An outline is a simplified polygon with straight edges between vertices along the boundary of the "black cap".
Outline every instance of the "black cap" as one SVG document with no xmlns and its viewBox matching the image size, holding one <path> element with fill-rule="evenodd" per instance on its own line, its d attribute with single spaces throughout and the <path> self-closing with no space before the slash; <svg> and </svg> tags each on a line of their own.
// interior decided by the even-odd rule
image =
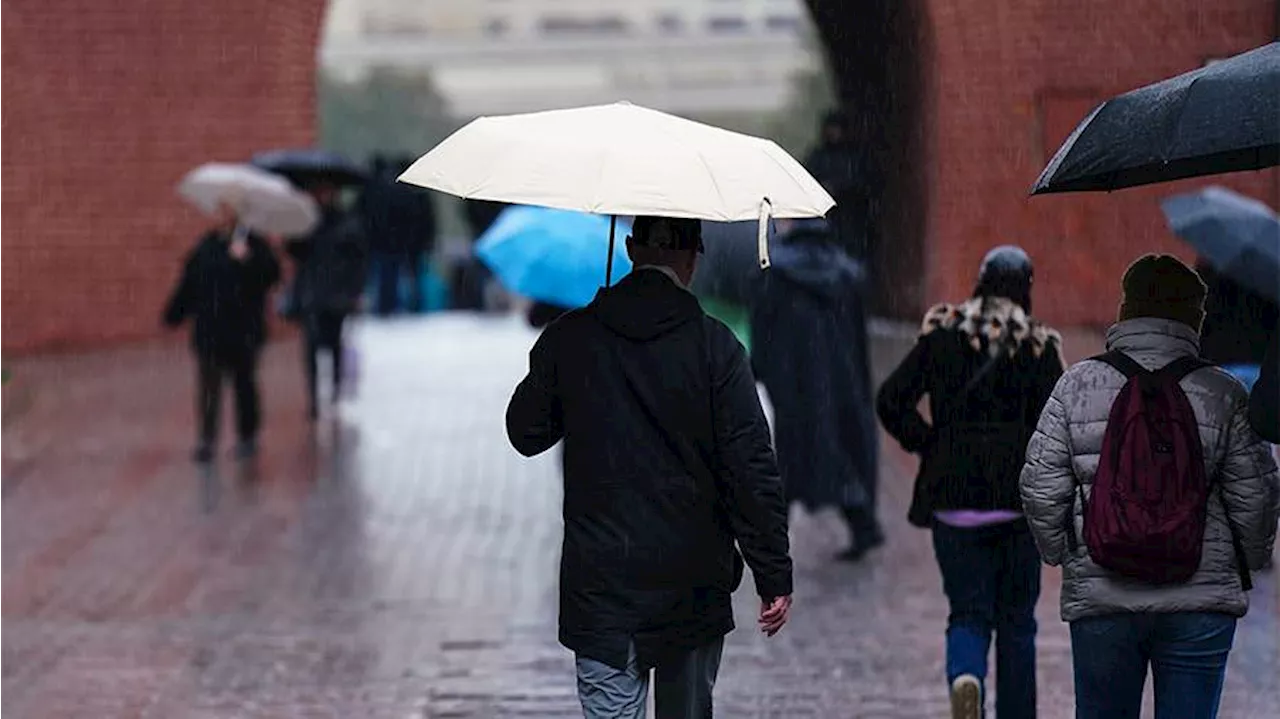
<svg viewBox="0 0 1280 719">
<path fill-rule="evenodd" d="M 998 277 L 1013 279 L 1024 279 L 1029 281 L 1033 277 L 1034 271 L 1031 259 L 1027 253 L 1019 247 L 1012 245 L 1003 245 L 990 250 L 984 258 L 979 270 L 979 283 L 992 280 Z"/>
</svg>

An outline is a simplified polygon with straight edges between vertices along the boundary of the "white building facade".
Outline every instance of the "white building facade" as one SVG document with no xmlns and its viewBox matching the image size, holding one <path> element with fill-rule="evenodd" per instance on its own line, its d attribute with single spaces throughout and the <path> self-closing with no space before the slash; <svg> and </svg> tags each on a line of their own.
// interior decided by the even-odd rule
<svg viewBox="0 0 1280 719">
<path fill-rule="evenodd" d="M 794 74 L 819 64 L 808 42 L 809 20 L 801 0 L 332 0 L 319 58 L 324 69 L 338 77 L 355 79 L 376 68 L 429 73 L 456 117 L 499 114 L 626 100 L 676 113 L 772 112 L 784 107 Z"/>
</svg>

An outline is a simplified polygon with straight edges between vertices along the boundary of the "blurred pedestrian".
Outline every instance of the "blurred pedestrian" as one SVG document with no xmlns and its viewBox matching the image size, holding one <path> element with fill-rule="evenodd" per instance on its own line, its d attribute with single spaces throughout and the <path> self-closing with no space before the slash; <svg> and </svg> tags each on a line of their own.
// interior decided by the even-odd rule
<svg viewBox="0 0 1280 719">
<path fill-rule="evenodd" d="M 561 560 L 560 641 L 576 654 L 578 692 L 586 717 L 644 717 L 650 668 L 656 668 L 655 707 L 662 719 L 712 716 L 712 694 L 726 633 L 733 629 L 731 594 L 742 579 L 744 554 L 762 601 L 758 624 L 771 637 L 788 621 L 792 583 L 785 502 L 765 419 L 743 348 L 724 325 L 708 318 L 688 288 L 701 246 L 699 222 L 639 216 L 626 243 L 635 270 L 584 308 L 570 312 L 546 328 L 530 353 L 530 372 L 516 389 L 507 412 L 507 431 L 514 448 L 529 457 L 565 440 L 564 537 Z"/>
<path fill-rule="evenodd" d="M 1247 424 L 1246 393 L 1239 380 L 1199 359 L 1206 288 L 1198 276 L 1174 257 L 1147 255 L 1126 270 L 1118 322 L 1107 331 L 1107 354 L 1073 365 L 1054 390 L 1028 448 L 1020 490 L 1041 554 L 1049 565 L 1063 565 L 1062 616 L 1070 625 L 1078 718 L 1138 718 L 1148 666 L 1154 678 L 1156 717 L 1196 719 L 1216 717 L 1237 619 L 1247 613 L 1248 570 L 1262 567 L 1271 554 L 1280 510 L 1280 481 L 1268 448 Z"/>
<path fill-rule="evenodd" d="M 1031 317 L 1032 261 L 1021 248 L 1003 245 L 988 252 L 982 263 L 973 297 L 958 305 L 940 305 L 927 312 L 918 342 L 882 386 L 878 399 L 878 413 L 887 431 L 908 451 L 922 455 L 909 517 L 913 525 L 932 528 L 934 549 L 950 608 L 946 638 L 946 676 L 949 683 L 954 716 L 976 719 L 983 704 L 988 650 L 994 634 L 996 646 L 996 714 L 1003 719 L 1036 716 L 1035 606 L 1040 592 L 1040 560 L 1019 500 L 1018 481 L 1027 441 L 1063 367 L 1060 335 Z M 923 396 L 928 395 L 931 422 L 926 422 L 916 407 Z"/>
<path fill-rule="evenodd" d="M 280 267 L 273 250 L 266 240 L 239 227 L 235 210 L 222 204 L 217 226 L 206 233 L 187 257 L 180 279 L 165 308 L 164 322 L 174 328 L 188 318 L 193 319 L 192 345 L 198 368 L 197 395 L 198 437 L 193 459 L 203 463 L 213 459 L 219 427 L 223 380 L 230 377 L 235 393 L 239 456 L 246 459 L 255 453 L 260 420 L 257 374 L 258 355 L 266 337 L 265 306 L 270 289 L 280 278 Z"/>
<path fill-rule="evenodd" d="M 309 236 L 287 240 L 286 249 L 297 265 L 293 283 L 291 309 L 304 329 L 304 357 L 309 399 L 308 414 L 313 419 L 318 418 L 318 354 L 327 350 L 331 358 L 334 403 L 340 398 L 343 378 L 343 325 L 348 315 L 357 310 L 367 277 L 368 249 L 359 221 L 340 207 L 338 187 L 327 183 L 314 183 L 304 187 L 315 199 L 321 210 L 321 222 Z"/>
<path fill-rule="evenodd" d="M 1275 301 L 1243 286 L 1227 275 L 1217 272 L 1206 262 L 1199 262 L 1195 269 L 1208 287 L 1205 305 L 1205 320 L 1201 335 L 1201 357 L 1222 367 L 1250 389 L 1258 379 L 1269 341 L 1280 320 L 1280 310 Z"/>
<path fill-rule="evenodd" d="M 843 111 L 835 110 L 825 116 L 821 125 L 819 143 L 807 156 L 804 166 L 837 203 L 827 215 L 838 244 L 855 259 L 864 262 L 868 261 L 875 233 L 875 193 L 881 184 L 872 150 L 870 134 L 864 119 L 860 118 L 853 123 Z"/>
<path fill-rule="evenodd" d="M 840 558 L 855 561 L 885 541 L 876 514 L 878 433 L 875 423 L 865 311 L 865 277 L 861 266 L 834 243 L 825 220 L 778 220 L 778 235 L 772 255 L 772 268 L 755 294 L 751 313 L 752 361 L 758 378 L 766 386 L 774 409 L 775 446 L 788 502 L 800 502 L 810 511 L 829 506 L 839 508 L 848 526 L 851 542 Z"/>
<path fill-rule="evenodd" d="M 412 163 L 412 158 L 395 160 L 381 157 L 375 159 L 373 175 L 361 195 L 360 208 L 371 249 L 377 291 L 375 312 L 385 317 L 400 309 L 400 285 L 406 280 L 409 284 L 408 312 L 418 313 L 424 310 L 422 275 L 425 258 L 434 249 L 436 237 L 436 223 L 432 199 L 426 190 L 395 181 Z"/>
<path fill-rule="evenodd" d="M 489 288 L 493 281 L 493 272 L 471 252 L 453 268 L 450 284 L 453 309 L 464 310 L 489 310 Z M 468 224 L 472 231 L 472 243 L 479 239 L 496 220 L 507 204 L 492 201 L 468 199 L 464 201 L 464 211 Z"/>
</svg>

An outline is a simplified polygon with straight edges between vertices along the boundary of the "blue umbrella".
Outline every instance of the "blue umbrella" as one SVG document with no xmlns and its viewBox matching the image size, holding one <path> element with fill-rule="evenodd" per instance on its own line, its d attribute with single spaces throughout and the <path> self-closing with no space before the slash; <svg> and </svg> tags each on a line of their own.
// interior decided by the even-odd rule
<svg viewBox="0 0 1280 719">
<path fill-rule="evenodd" d="M 507 288 L 526 297 L 562 307 L 575 308 L 587 305 L 606 282 L 610 217 L 535 206 L 514 205 L 506 208 L 477 241 L 475 255 L 496 274 Z M 632 267 L 621 242 L 614 249 L 613 264 L 619 277 L 628 273 Z M 630 230 L 630 224 L 620 218 L 617 230 L 623 237 Z"/>
<path fill-rule="evenodd" d="M 1240 284 L 1276 301 L 1280 301 L 1280 220 L 1265 204 L 1217 186 L 1195 192 L 1166 198 L 1161 204 L 1171 229 L 1195 248 L 1196 252 L 1220 273 Z"/>
</svg>

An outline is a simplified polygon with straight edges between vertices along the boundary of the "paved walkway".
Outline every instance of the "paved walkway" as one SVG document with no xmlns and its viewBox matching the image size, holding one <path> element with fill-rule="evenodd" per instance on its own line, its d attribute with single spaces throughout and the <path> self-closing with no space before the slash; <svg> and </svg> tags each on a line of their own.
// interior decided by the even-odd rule
<svg viewBox="0 0 1280 719">
<path fill-rule="evenodd" d="M 532 335 L 515 320 L 443 319 L 366 324 L 358 330 L 365 378 L 357 399 L 312 430 L 304 420 L 297 351 L 289 342 L 272 347 L 264 361 L 266 424 L 263 454 L 253 467 L 234 463 L 228 441 L 214 471 L 202 473 L 187 460 L 191 444 L 190 362 L 182 348 L 143 348 L 90 356 L 13 362 L 14 380 L 6 389 L 3 465 L 3 712 L 9 717 L 431 717 L 574 716 L 577 712 L 570 657 L 555 641 L 555 567 L 560 532 L 557 463 L 553 457 L 524 461 L 506 446 L 501 422 L 505 400 L 522 371 Z M 739 592 L 739 631 L 731 635 L 716 695 L 721 715 L 729 717 L 945 717 L 941 669 L 945 608 L 926 536 L 904 523 L 912 460 L 887 446 L 883 481 L 890 545 L 858 567 L 828 561 L 844 540 L 832 516 L 793 515 L 798 596 L 793 623 L 771 641 L 753 631 L 754 598 Z M 1270 716 L 1280 704 L 1280 637 L 1276 574 L 1259 576 L 1253 611 L 1242 626 L 1228 679 L 1223 717 Z M 1070 717 L 1069 648 L 1057 612 L 1057 574 L 1047 571 L 1040 646 L 1041 716 Z M 883 341 L 875 349 L 881 370 L 903 349 Z"/>
</svg>

